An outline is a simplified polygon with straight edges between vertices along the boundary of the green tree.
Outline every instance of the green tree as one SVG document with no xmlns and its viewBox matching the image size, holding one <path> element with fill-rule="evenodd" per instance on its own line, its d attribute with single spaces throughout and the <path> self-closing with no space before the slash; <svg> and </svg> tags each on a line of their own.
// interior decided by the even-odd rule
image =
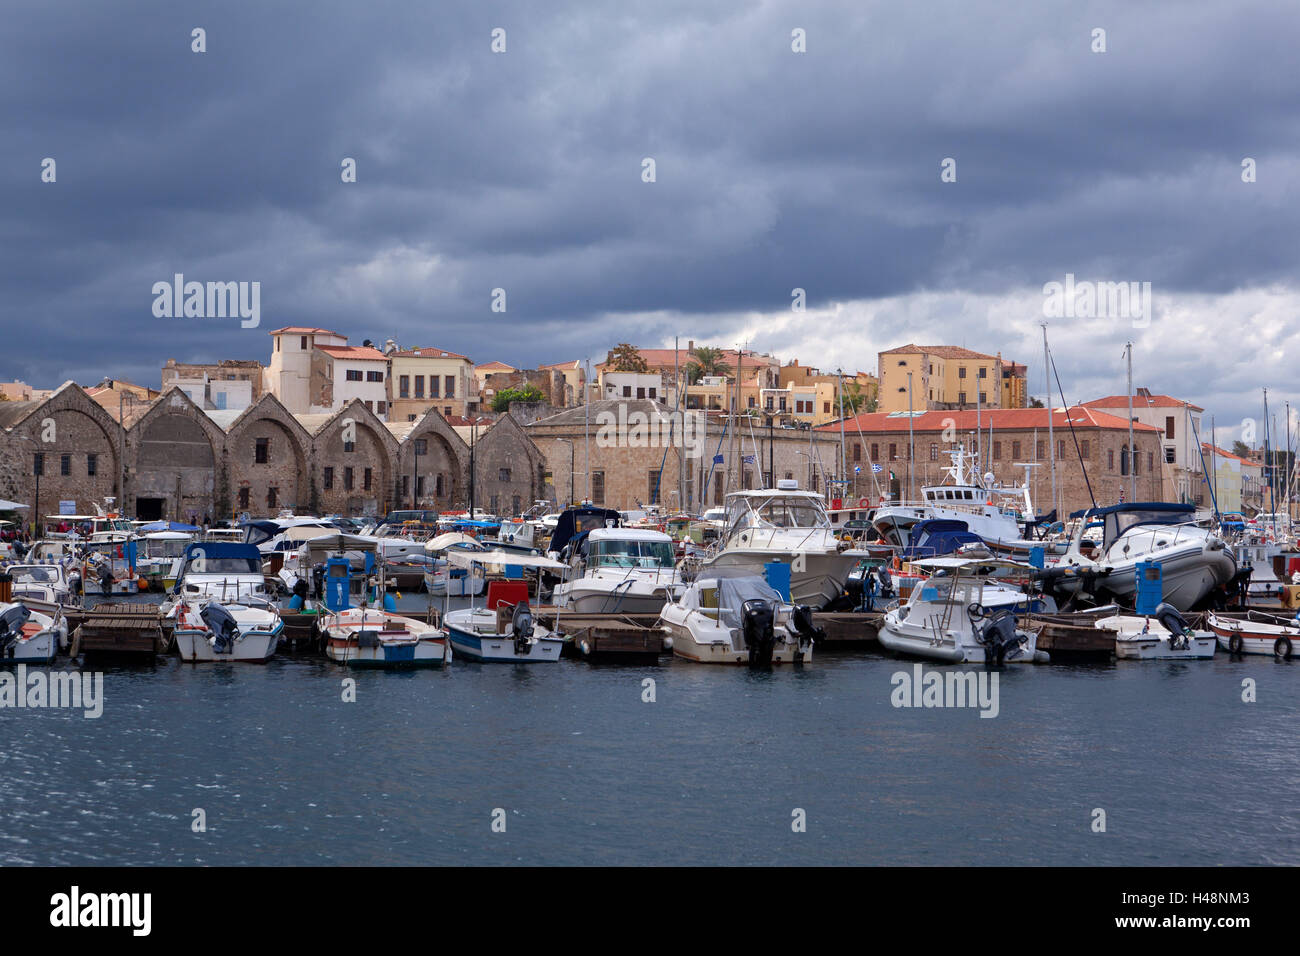
<svg viewBox="0 0 1300 956">
<path fill-rule="evenodd" d="M 847 418 L 862 412 L 868 413 L 877 411 L 878 403 L 876 398 L 866 393 L 861 384 L 855 381 L 844 382 L 842 393 L 843 416 Z M 839 411 L 839 399 L 834 410 Z"/>
<path fill-rule="evenodd" d="M 529 382 L 520 387 L 511 387 L 500 390 L 493 396 L 492 407 L 493 412 L 506 412 L 511 404 L 517 402 L 540 402 L 545 401 L 545 397 L 539 389 Z"/>
<path fill-rule="evenodd" d="M 1247 458 L 1251 457 L 1252 449 L 1242 441 L 1238 440 L 1234 440 L 1231 451 L 1235 455 L 1242 458 Z"/>
<path fill-rule="evenodd" d="M 731 371 L 730 365 L 724 360 L 727 353 L 721 349 L 704 346 L 693 349 L 690 353 L 691 357 L 686 366 L 686 371 L 688 383 L 695 384 L 702 378 L 706 376 L 728 376 Z"/>
<path fill-rule="evenodd" d="M 1033 408 L 1044 408 L 1045 406 L 1043 401 L 1035 397 L 1031 397 L 1029 401 L 1028 407 Z"/>
<path fill-rule="evenodd" d="M 628 343 L 620 343 L 607 355 L 607 366 L 610 371 L 619 372 L 645 373 L 649 371 L 648 365 L 636 347 Z"/>
</svg>

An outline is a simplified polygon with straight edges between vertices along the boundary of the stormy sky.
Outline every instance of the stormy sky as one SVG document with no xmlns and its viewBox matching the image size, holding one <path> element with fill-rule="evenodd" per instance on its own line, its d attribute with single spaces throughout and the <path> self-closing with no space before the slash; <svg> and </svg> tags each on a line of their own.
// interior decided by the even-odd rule
<svg viewBox="0 0 1300 956">
<path fill-rule="evenodd" d="M 0 26 L 0 231 L 0 302 L 6 334 L 0 376 L 44 387 L 114 376 L 157 386 L 162 362 L 269 357 L 269 329 L 293 323 L 332 327 L 352 337 L 445 348 L 519 366 L 593 357 L 624 339 L 652 347 L 684 341 L 753 348 L 829 369 L 876 369 L 876 351 L 910 342 L 963 345 L 1029 364 L 1032 391 L 1041 395 L 1045 282 L 1151 282 L 1154 318 L 1049 318 L 1049 333 L 1068 401 L 1123 391 L 1123 342 L 1134 341 L 1135 383 L 1191 400 L 1215 415 L 1223 445 L 1244 416 L 1259 415 L 1261 385 L 1279 407 L 1291 394 L 1300 299 L 1296 261 L 1300 172 L 1294 51 L 1300 46 L 1300 5 L 1290 2 L 1036 2 L 917 0 L 910 2 L 477 2 L 114 2 L 6 4 Z M 188 280 L 261 282 L 261 326 L 242 330 L 235 318 L 155 318 L 151 287 L 178 272 Z M 356 159 L 357 182 L 341 182 L 341 162 Z M 806 289 L 807 311 L 791 311 L 792 289 Z M 506 290 L 506 313 L 490 311 L 494 288 Z M 191 51 L 194 28 L 206 31 L 206 53 Z M 56 160 L 56 182 L 41 181 L 44 158 Z M 946 158 L 955 159 L 956 182 L 940 180 Z M 495 28 L 505 30 L 505 53 L 491 50 Z M 655 182 L 643 182 L 644 159 L 655 160 Z M 1255 182 L 1243 182 L 1244 159 L 1254 159 Z M 792 51 L 793 31 L 802 30 L 807 52 Z"/>
</svg>

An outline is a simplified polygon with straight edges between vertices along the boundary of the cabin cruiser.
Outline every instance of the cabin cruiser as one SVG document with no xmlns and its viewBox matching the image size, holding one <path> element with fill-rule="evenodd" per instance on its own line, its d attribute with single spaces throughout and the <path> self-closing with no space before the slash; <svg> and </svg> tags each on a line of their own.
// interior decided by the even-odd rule
<svg viewBox="0 0 1300 956">
<path fill-rule="evenodd" d="M 181 660 L 193 662 L 231 661 L 264 663 L 276 652 L 283 630 L 283 624 L 278 609 L 269 601 L 245 597 L 237 601 L 218 601 L 203 596 L 196 599 L 179 601 L 174 610 L 174 643 Z"/>
<path fill-rule="evenodd" d="M 1228 583 L 1238 571 L 1235 556 L 1216 532 L 1191 523 L 1194 505 L 1159 502 L 1135 502 L 1076 512 L 1070 517 L 1086 519 L 1079 522 L 1067 550 L 1055 566 L 1057 570 L 1092 572 L 1091 576 L 1072 573 L 1059 578 L 1055 585 L 1060 591 L 1077 592 L 1084 587 L 1084 577 L 1092 577 L 1092 586 L 1130 604 L 1137 589 L 1137 564 L 1142 561 L 1160 563 L 1164 600 L 1180 611 L 1188 611 L 1213 590 Z M 1084 528 L 1097 519 L 1103 523 L 1103 538 L 1100 550 L 1092 558 L 1082 555 L 1081 541 Z"/>
<path fill-rule="evenodd" d="M 1217 639 L 1212 631 L 1193 631 L 1179 612 L 1169 604 L 1161 602 L 1150 615 L 1119 614 L 1101 618 L 1094 622 L 1094 628 L 1113 632 L 1115 636 L 1115 655 L 1120 659 L 1161 660 L 1208 659 L 1214 656 Z"/>
<path fill-rule="evenodd" d="M 570 541 L 569 579 L 555 585 L 553 602 L 559 607 L 586 613 L 658 614 L 664 606 L 679 598 L 685 586 L 676 568 L 673 540 L 664 532 L 625 527 L 621 528 L 597 528 L 576 537 Z"/>
<path fill-rule="evenodd" d="M 443 623 L 454 651 L 470 660 L 485 662 L 553 662 L 559 659 L 565 638 L 535 621 L 529 603 L 528 581 L 520 579 L 497 580 L 488 583 L 484 606 L 448 611 L 443 617 Z M 539 572 L 547 571 L 560 572 L 566 568 L 563 564 L 545 557 L 499 551 L 473 552 L 452 550 L 448 552 L 448 561 L 467 569 L 477 564 L 485 567 L 518 568 Z"/>
<path fill-rule="evenodd" d="M 698 578 L 687 588 L 679 600 L 664 606 L 660 613 L 660 623 L 668 630 L 674 655 L 699 663 L 740 664 L 756 667 L 766 667 L 772 664 L 799 664 L 811 661 L 815 641 L 821 637 L 821 631 L 812 624 L 811 609 L 806 605 L 792 606 L 760 576 L 707 577 Z"/>
<path fill-rule="evenodd" d="M 766 564 L 780 562 L 790 565 L 790 597 L 793 604 L 807 604 L 818 610 L 839 596 L 856 557 L 843 551 L 827 516 L 822 497 L 816 493 L 797 490 L 797 483 L 789 479 L 779 481 L 777 489 L 737 491 L 726 495 L 727 531 L 714 552 L 702 559 L 699 575 L 706 577 L 762 576 Z"/>
<path fill-rule="evenodd" d="M 25 603 L 36 602 L 45 605 L 65 606 L 77 603 L 74 588 L 66 570 L 61 564 L 49 563 L 45 564 L 12 564 L 3 569 L 12 577 L 12 597 Z"/>
<path fill-rule="evenodd" d="M 180 602 L 194 602 L 206 597 L 221 603 L 241 601 L 246 598 L 268 600 L 271 595 L 262 571 L 261 556 L 255 545 L 242 543 L 195 542 L 188 545 L 182 557 L 175 586 L 162 607 L 165 615 L 173 614 Z"/>
<path fill-rule="evenodd" d="M 67 622 L 60 609 L 49 614 L 33 610 L 22 603 L 1 602 L 0 607 L 0 662 L 48 663 L 53 661 L 60 650 L 66 650 L 68 643 Z"/>
<path fill-rule="evenodd" d="M 525 553 L 540 553 L 542 544 L 546 542 L 548 536 L 544 530 L 540 530 L 540 523 L 520 518 L 502 520 L 495 538 L 485 538 L 483 543 L 490 548 Z"/>
<path fill-rule="evenodd" d="M 1018 627 L 1016 613 L 1056 610 L 1050 599 L 1033 598 L 1007 579 L 1032 575 L 1036 569 L 1028 565 L 997 558 L 953 555 L 912 561 L 912 567 L 930 574 L 926 581 L 914 589 L 907 603 L 886 613 L 877 635 L 880 645 L 897 653 L 955 663 L 980 662 L 996 667 L 1008 662 L 1047 662 L 1047 652 L 1036 649 L 1037 633 Z"/>
</svg>

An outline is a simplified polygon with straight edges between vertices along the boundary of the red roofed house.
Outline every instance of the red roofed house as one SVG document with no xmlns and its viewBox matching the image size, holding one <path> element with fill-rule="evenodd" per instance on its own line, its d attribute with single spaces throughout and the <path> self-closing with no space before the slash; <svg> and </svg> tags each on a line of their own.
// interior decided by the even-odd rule
<svg viewBox="0 0 1300 956">
<path fill-rule="evenodd" d="M 1040 513 L 1052 510 L 1048 417 L 1050 412 L 1056 471 L 1058 517 L 1090 506 L 1094 498 L 1099 507 L 1130 499 L 1128 470 L 1122 465 L 1128 444 L 1128 422 L 1123 418 L 1085 406 L 1072 406 L 1067 414 L 1064 408 L 983 409 L 918 411 L 911 416 L 906 412 L 860 414 L 844 422 L 846 470 L 851 498 L 866 497 L 875 502 L 882 493 L 905 499 L 919 497 L 922 486 L 942 483 L 951 461 L 947 453 L 959 443 L 980 453 L 981 473 L 992 472 L 997 482 L 1009 484 L 1024 482 L 1026 470 L 1020 463 L 1038 463 L 1029 469 L 1034 505 Z M 1162 500 L 1161 431 L 1153 426 L 1139 423 L 1134 425 L 1134 444 L 1137 450 L 1137 500 Z M 818 427 L 817 432 L 840 434 L 839 422 Z M 912 444 L 915 449 L 914 461 L 908 454 Z M 881 466 L 880 473 L 873 473 L 872 464 Z M 1086 465 L 1087 481 L 1080 460 Z"/>
<path fill-rule="evenodd" d="M 1201 424 L 1203 409 L 1186 401 L 1163 395 L 1154 394 L 1147 388 L 1137 388 L 1132 399 L 1134 420 L 1162 431 L 1160 459 L 1164 467 L 1164 483 L 1161 500 L 1196 503 L 1208 507 L 1210 503 L 1201 456 L 1199 438 L 1208 438 Z M 1102 410 L 1127 421 L 1129 399 L 1128 395 L 1112 395 L 1084 403 L 1087 407 Z"/>
</svg>

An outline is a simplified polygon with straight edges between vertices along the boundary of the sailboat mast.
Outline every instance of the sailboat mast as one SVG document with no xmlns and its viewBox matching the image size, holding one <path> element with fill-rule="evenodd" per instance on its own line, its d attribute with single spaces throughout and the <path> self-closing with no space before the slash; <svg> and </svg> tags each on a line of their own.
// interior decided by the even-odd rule
<svg viewBox="0 0 1300 956">
<path fill-rule="evenodd" d="M 1053 413 L 1050 383 L 1050 359 L 1047 336 L 1047 323 L 1043 322 L 1042 327 L 1043 331 L 1045 392 L 1048 426 L 1048 455 L 1051 466 L 1051 475 L 1052 509 L 1057 508 L 1057 490 L 1053 422 Z"/>
<path fill-rule="evenodd" d="M 1126 345 L 1127 357 L 1127 385 L 1128 415 L 1128 466 L 1130 490 L 1129 501 L 1136 501 L 1136 475 L 1137 453 L 1134 445 L 1133 412 L 1132 350 L 1132 343 L 1128 341 Z"/>
</svg>

